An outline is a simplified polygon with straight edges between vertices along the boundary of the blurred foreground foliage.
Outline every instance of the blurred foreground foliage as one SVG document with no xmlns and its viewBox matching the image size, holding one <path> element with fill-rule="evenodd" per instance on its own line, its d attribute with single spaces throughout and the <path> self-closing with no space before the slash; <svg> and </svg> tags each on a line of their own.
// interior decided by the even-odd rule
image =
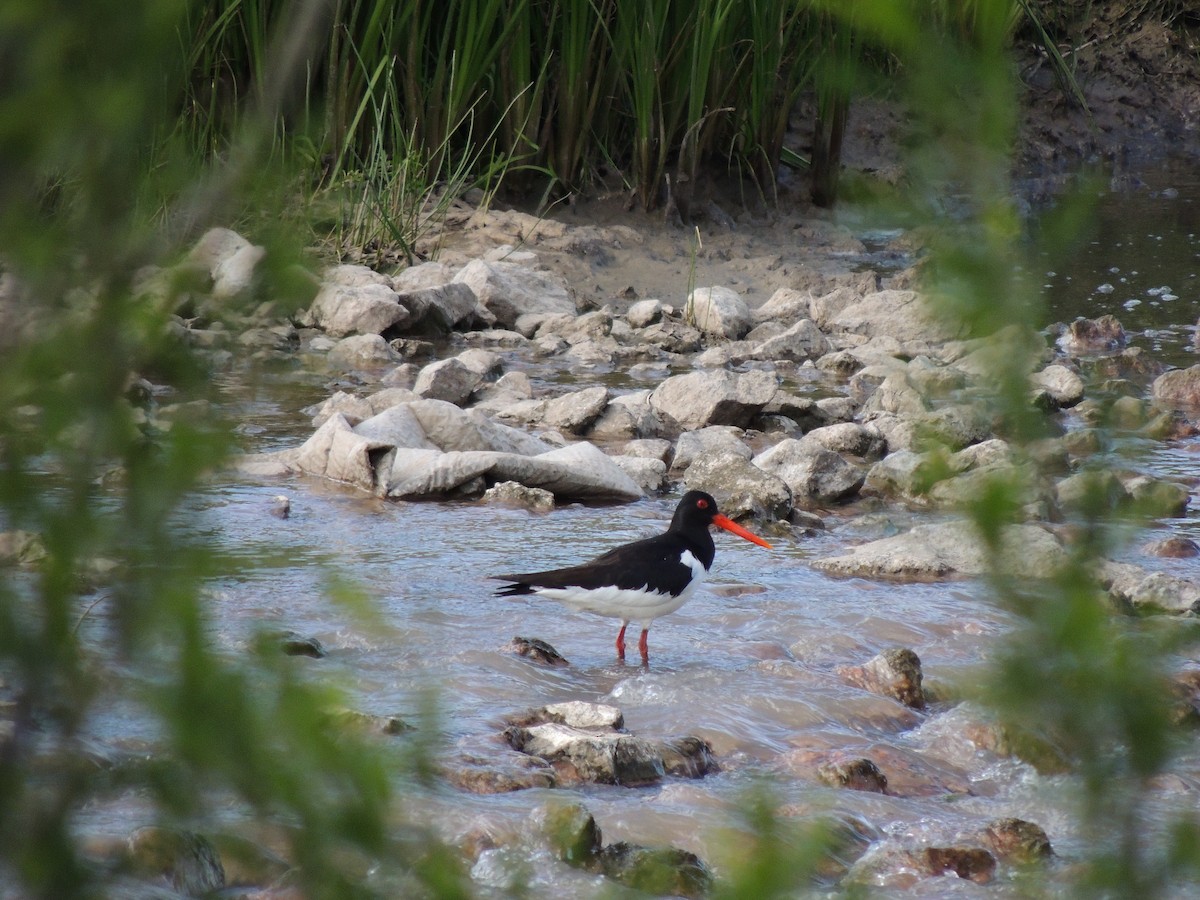
<svg viewBox="0 0 1200 900">
<path fill-rule="evenodd" d="M 398 871 L 454 896 L 456 866 L 440 865 L 426 878 L 416 861 L 440 858 L 435 843 L 397 840 L 392 789 L 398 764 L 328 721 L 340 700 L 333 687 L 310 685 L 270 639 L 234 658 L 214 644 L 204 578 L 236 570 L 179 524 L 191 493 L 229 459 L 232 427 L 213 415 L 195 411 L 160 429 L 146 413 L 143 378 L 151 378 L 187 401 L 213 399 L 211 376 L 170 328 L 173 310 L 134 291 L 139 266 L 172 260 L 198 228 L 237 212 L 227 201 L 273 192 L 277 210 L 285 192 L 262 164 L 271 131 L 258 126 L 281 115 L 297 69 L 284 66 L 221 156 L 204 162 L 177 135 L 178 116 L 192 83 L 179 36 L 195 4 L 167 0 L 99 1 L 82 4 L 12 0 L 0 9 L 0 260 L 4 278 L 0 317 L 0 531 L 35 533 L 41 549 L 30 566 L 4 568 L 0 597 L 0 894 L 51 898 L 113 896 L 124 873 L 121 855 L 91 854 L 78 822 L 81 811 L 138 798 L 149 823 L 215 835 L 229 827 L 226 810 L 274 829 L 287 856 L 297 863 L 292 883 L 308 896 L 366 896 L 369 871 L 383 879 Z M 153 734 L 97 747 L 93 731 L 95 710 L 115 703 L 139 710 L 132 718 L 156 723 Z M 317 30 L 279 32 L 271 43 L 284 57 Z"/>
<path fill-rule="evenodd" d="M 461 188 L 483 174 L 488 187 L 512 165 L 531 165 L 572 186 L 581 178 L 589 148 L 611 148 L 602 129 L 626 130 L 630 170 L 648 206 L 670 159 L 685 176 L 704 154 L 735 155 L 766 191 L 775 174 L 781 125 L 812 69 L 811 42 L 824 34 L 839 65 L 822 71 L 825 123 L 844 115 L 846 63 L 858 45 L 881 48 L 901 63 L 918 130 L 913 197 L 953 185 L 966 199 L 967 216 L 938 234 L 932 268 L 943 311 L 984 336 L 1033 319 L 1034 290 L 1020 279 L 1020 229 L 1007 177 L 1016 111 L 1009 42 L 1026 4 L 986 0 L 921 4 L 700 3 L 684 21 L 681 4 L 635 16 L 621 0 L 564 5 L 528 2 L 295 4 L 203 4 L 181 0 L 7 1 L 0 13 L 0 261 L 8 278 L 0 342 L 0 526 L 38 534 L 45 553 L 35 565 L 0 582 L 0 882 L 39 897 L 104 896 L 122 872 L 89 857 L 76 825 L 78 811 L 135 793 L 163 824 L 217 834 L 226 808 L 283 833 L 299 889 L 312 896 L 360 896 L 393 873 L 437 897 L 464 894 L 464 879 L 452 857 L 431 840 L 397 838 L 391 760 L 327 726 L 336 691 L 307 684 L 268 641 L 235 661 L 212 645 L 204 579 L 234 566 L 175 526 L 190 494 L 229 457 L 231 429 L 216 417 L 192 416 L 163 431 L 149 426 L 136 401 L 137 379 L 149 375 L 191 400 L 208 396 L 210 376 L 172 335 L 169 311 L 139 296 L 133 286 L 138 267 L 171 257 L 197 229 L 267 197 L 269 221 L 294 188 L 288 162 L 359 175 L 364 225 L 408 241 L 451 182 Z M 1194 815 L 1141 834 L 1140 787 L 1169 769 L 1181 746 L 1160 690 L 1170 655 L 1195 644 L 1190 631 L 1136 626 L 1110 616 L 1090 574 L 1113 531 L 1097 517 L 1072 569 L 1034 599 L 997 573 L 995 591 L 1029 622 L 1000 655 L 987 697 L 1023 731 L 1052 735 L 1083 775 L 1082 819 L 1095 833 L 1078 892 L 1162 897 L 1199 865 Z M 721 890 L 725 896 L 789 896 L 813 866 L 758 800 L 749 817 L 761 839 Z M 154 753 L 94 759 L 87 729 L 96 707 L 115 698 L 138 705 L 159 726 Z M 1018 440 L 1039 436 L 1023 387 L 1032 345 L 1010 328 L 1012 343 L 997 354 L 996 392 Z M 997 538 L 1016 506 L 1000 491 L 974 509 L 981 532 Z M 103 603 L 104 642 L 83 641 L 80 624 L 96 601 Z M 572 52 L 529 54 L 554 33 Z M 507 135 L 503 152 L 479 146 L 487 135 Z M 630 101 L 597 118 L 615 91 Z"/>
</svg>

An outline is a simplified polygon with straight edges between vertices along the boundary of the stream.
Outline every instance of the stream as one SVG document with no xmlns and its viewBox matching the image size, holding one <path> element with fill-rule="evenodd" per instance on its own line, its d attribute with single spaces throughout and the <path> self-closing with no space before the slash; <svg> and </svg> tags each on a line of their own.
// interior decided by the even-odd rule
<svg viewBox="0 0 1200 900">
<path fill-rule="evenodd" d="M 867 519 L 830 515 L 828 531 L 770 536 L 772 552 L 717 532 L 717 558 L 706 589 L 651 630 L 649 668 L 618 662 L 612 647 L 618 623 L 532 597 L 496 598 L 487 573 L 548 568 L 581 561 L 613 545 L 663 530 L 678 496 L 656 497 L 625 506 L 563 505 L 549 515 L 470 502 L 388 503 L 335 484 L 303 477 L 260 483 L 230 475 L 213 478 L 191 503 L 185 525 L 238 563 L 237 574 L 211 583 L 211 621 L 218 644 L 237 655 L 259 626 L 318 638 L 328 657 L 294 660 L 311 675 L 340 685 L 355 709 L 438 729 L 448 753 L 497 750 L 503 715 L 556 701 L 581 700 L 617 705 L 631 733 L 652 739 L 694 734 L 710 742 L 722 770 L 697 781 L 670 777 L 654 787 L 587 786 L 480 796 L 447 786 L 414 794 L 410 784 L 397 788 L 451 842 L 485 832 L 499 847 L 480 854 L 471 873 L 481 896 L 506 896 L 520 885 L 533 897 L 610 897 L 612 883 L 554 861 L 525 836 L 530 811 L 553 795 L 572 794 L 596 817 L 606 843 L 670 844 L 695 852 L 720 875 L 729 862 L 730 832 L 746 828 L 734 812 L 752 788 L 769 778 L 775 802 L 794 816 L 824 811 L 863 823 L 865 839 L 904 838 L 942 840 L 1010 815 L 1044 827 L 1056 853 L 1050 877 L 1064 879 L 1087 846 L 1073 816 L 1071 779 L 983 750 L 963 738 L 964 726 L 980 714 L 955 702 L 958 686 L 979 678 L 994 650 L 1018 622 L 976 583 L 887 584 L 827 578 L 807 564 L 862 539 L 906 528 L 921 517 L 899 508 L 873 512 Z M 1122 322 L 1133 345 L 1174 366 L 1192 366 L 1200 292 L 1200 179 L 1174 168 L 1134 190 L 1100 196 L 1091 233 L 1042 272 L 1051 322 L 1112 313 Z M 223 412 L 240 425 L 242 449 L 257 453 L 296 445 L 312 434 L 305 408 L 331 394 L 330 377 L 296 365 L 222 375 Z M 891 796 L 822 786 L 805 760 L 828 750 L 867 756 L 880 746 L 897 759 L 919 753 L 938 768 L 939 788 L 924 796 Z M 920 713 L 854 687 L 836 672 L 897 646 L 917 652 L 934 702 Z M 887 883 L 886 896 L 1024 897 L 1015 869 L 1002 864 L 989 885 L 942 877 Z M 1193 478 L 1200 441 L 1175 445 L 1134 443 L 1113 448 L 1125 463 L 1167 478 Z M 154 726 L 125 709 L 107 709 L 95 722 L 95 741 L 118 750 L 154 742 Z M 146 814 L 136 797 L 82 812 L 81 829 L 126 835 Z M 1175 803 L 1193 804 L 1200 788 L 1200 754 L 1194 750 L 1177 772 L 1180 787 L 1155 793 L 1149 811 L 1156 820 Z M 547 640 L 572 663 L 563 669 L 539 666 L 504 649 L 516 635 Z M 1132 539 L 1121 558 L 1195 578 L 1199 563 L 1144 557 L 1145 534 Z M 370 620 L 330 599 L 329 576 L 347 579 L 372 601 Z M 1156 532 L 1200 538 L 1196 496 L 1187 517 L 1157 522 Z M 107 625 L 101 606 L 83 623 L 85 637 L 104 641 Z M 283 493 L 292 501 L 289 519 L 270 516 L 271 499 Z M 437 722 L 422 718 L 428 693 L 437 698 Z"/>
</svg>

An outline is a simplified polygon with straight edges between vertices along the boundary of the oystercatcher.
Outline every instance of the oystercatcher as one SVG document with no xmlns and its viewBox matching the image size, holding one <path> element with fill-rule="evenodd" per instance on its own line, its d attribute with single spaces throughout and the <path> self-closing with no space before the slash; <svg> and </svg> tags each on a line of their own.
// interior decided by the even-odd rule
<svg viewBox="0 0 1200 900">
<path fill-rule="evenodd" d="M 638 646 L 643 662 L 648 661 L 648 631 L 653 620 L 681 608 L 706 576 L 715 557 L 715 545 L 708 526 L 715 525 L 768 549 L 772 545 L 719 513 L 713 496 L 695 489 L 684 494 L 665 533 L 616 547 L 582 565 L 540 572 L 489 576 L 493 579 L 512 583 L 496 591 L 498 597 L 535 594 L 558 600 L 576 609 L 622 619 L 622 624 L 616 640 L 617 655 L 624 660 L 626 627 L 635 619 L 643 626 Z"/>
</svg>

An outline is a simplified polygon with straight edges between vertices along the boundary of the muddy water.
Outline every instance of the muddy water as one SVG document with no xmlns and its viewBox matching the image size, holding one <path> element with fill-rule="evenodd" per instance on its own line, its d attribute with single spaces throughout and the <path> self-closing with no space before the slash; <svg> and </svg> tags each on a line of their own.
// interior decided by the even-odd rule
<svg viewBox="0 0 1200 900">
<path fill-rule="evenodd" d="M 469 503 L 387 503 L 322 481 L 298 478 L 255 484 L 231 476 L 214 479 L 186 515 L 188 524 L 242 564 L 238 575 L 212 583 L 212 626 L 219 642 L 235 654 L 257 627 L 285 628 L 320 640 L 330 654 L 323 660 L 296 659 L 311 675 L 338 683 L 356 708 L 438 729 L 447 752 L 494 752 L 503 714 L 555 701 L 588 700 L 620 706 L 630 732 L 652 738 L 697 735 L 711 742 L 723 771 L 699 781 L 672 779 L 650 788 L 588 787 L 563 791 L 588 805 L 606 840 L 682 846 L 699 854 L 721 873 L 739 823 L 737 804 L 766 777 L 779 804 L 798 817 L 827 811 L 857 819 L 868 838 L 945 842 L 1001 816 L 1017 816 L 1045 827 L 1058 856 L 1050 871 L 1062 879 L 1085 847 L 1071 817 L 1070 780 L 979 749 L 962 736 L 979 712 L 956 702 L 1017 622 L 975 584 L 893 585 L 825 578 L 807 566 L 810 560 L 909 526 L 911 515 L 896 509 L 857 520 L 830 519 L 831 530 L 814 536 L 775 534 L 770 552 L 720 532 L 710 587 L 650 632 L 651 666 L 619 663 L 612 647 L 618 623 L 531 598 L 495 598 L 486 573 L 573 563 L 615 544 L 662 530 L 675 498 L 649 499 L 619 508 L 570 505 L 542 515 Z M 1157 202 L 1151 202 L 1137 228 L 1126 211 L 1122 243 L 1084 252 L 1049 276 L 1056 318 L 1114 311 L 1138 343 L 1171 340 L 1172 354 L 1185 358 L 1200 295 L 1197 229 L 1181 214 L 1169 230 Z M 556 864 L 525 841 L 528 814 L 551 793 L 537 790 L 482 797 L 447 788 L 417 796 L 413 804 L 452 841 L 483 832 L 508 848 L 484 852 L 472 871 L 481 894 L 504 895 L 519 882 L 534 896 L 606 897 L 611 885 Z M 223 387 L 248 451 L 293 446 L 312 432 L 302 408 L 328 395 L 327 378 L 287 369 L 253 378 L 232 375 Z M 827 788 L 816 782 L 814 755 L 829 751 L 925 760 L 928 787 L 903 798 Z M 920 655 L 935 703 L 920 714 L 852 687 L 837 671 L 900 645 Z M 885 887 L 885 896 L 1017 896 L 1016 872 L 1002 865 L 993 884 L 981 886 L 951 878 L 901 880 Z M 1200 758 L 1193 754 L 1172 782 L 1155 793 L 1148 827 L 1200 791 Z M 1194 473 L 1197 446 L 1123 448 L 1143 466 L 1173 477 Z M 151 727 L 127 710 L 113 709 L 96 724 L 98 741 L 125 747 L 154 739 Z M 145 811 L 131 798 L 85 815 L 84 826 L 119 835 L 144 822 Z M 568 668 L 548 670 L 504 651 L 514 635 L 542 638 L 571 660 Z M 351 580 L 371 601 L 372 621 L 329 599 L 329 575 Z M 1195 576 L 1195 561 L 1155 561 L 1140 556 L 1133 541 L 1127 558 Z M 1200 521 L 1194 513 L 1159 527 L 1200 538 Z M 292 517 L 281 521 L 267 512 L 273 495 L 291 497 Z M 437 722 L 422 719 L 423 698 L 431 690 L 437 697 Z M 1200 189 L 1169 200 L 1193 216 Z M 1156 256 L 1145 247 L 1183 247 L 1194 254 L 1176 269 L 1182 251 Z M 105 628 L 100 607 L 86 628 L 99 639 Z M 1166 284 L 1176 300 L 1149 292 Z M 582 384 L 610 373 L 574 375 Z M 1140 210 L 1142 193 L 1122 202 Z M 1106 281 L 1123 287 L 1096 294 Z"/>
<path fill-rule="evenodd" d="M 1194 164 L 1175 163 L 1112 183 L 1094 187 L 1094 205 L 1077 240 L 1062 250 L 1040 254 L 1044 268 L 1035 274 L 1042 282 L 1050 321 L 1067 321 L 1079 315 L 1113 314 L 1123 323 L 1132 341 L 1165 363 L 1183 367 L 1198 362 L 1193 342 L 1200 310 L 1200 173 Z"/>
</svg>

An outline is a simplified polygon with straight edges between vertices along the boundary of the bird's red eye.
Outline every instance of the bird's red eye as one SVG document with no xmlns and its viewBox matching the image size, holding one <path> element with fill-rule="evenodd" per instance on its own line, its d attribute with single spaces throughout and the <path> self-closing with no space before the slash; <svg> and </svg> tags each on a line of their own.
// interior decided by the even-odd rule
<svg viewBox="0 0 1200 900">
<path fill-rule="evenodd" d="M 696 501 L 696 507 L 700 509 L 706 509 L 709 505 L 706 499 L 701 498 Z"/>
</svg>

